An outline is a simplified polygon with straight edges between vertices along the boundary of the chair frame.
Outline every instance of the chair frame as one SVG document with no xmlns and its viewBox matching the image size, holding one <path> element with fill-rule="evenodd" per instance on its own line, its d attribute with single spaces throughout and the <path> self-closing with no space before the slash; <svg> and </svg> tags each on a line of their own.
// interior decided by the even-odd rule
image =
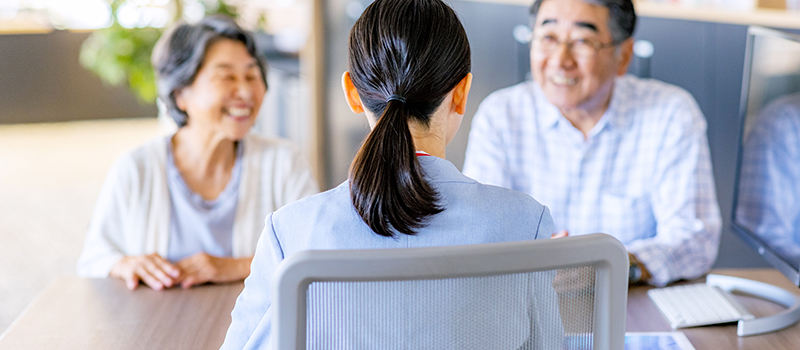
<svg viewBox="0 0 800 350">
<path fill-rule="evenodd" d="M 312 250 L 299 252 L 281 262 L 274 273 L 272 287 L 273 349 L 306 349 L 306 308 L 308 285 L 315 282 L 348 281 L 393 281 L 477 277 L 590 266 L 596 270 L 596 293 L 593 325 L 594 329 L 593 348 L 599 350 L 624 349 L 629 262 L 627 251 L 617 239 L 605 234 L 590 234 L 557 239 L 450 246 L 415 248 L 350 250 Z"/>
</svg>

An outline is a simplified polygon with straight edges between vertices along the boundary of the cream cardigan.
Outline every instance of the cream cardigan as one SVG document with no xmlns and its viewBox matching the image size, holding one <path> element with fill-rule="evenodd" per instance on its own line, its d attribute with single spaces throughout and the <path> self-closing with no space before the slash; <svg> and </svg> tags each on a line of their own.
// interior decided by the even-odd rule
<svg viewBox="0 0 800 350">
<path fill-rule="evenodd" d="M 165 257 L 168 250 L 170 215 L 170 200 L 166 174 L 167 145 L 168 137 L 159 137 L 118 158 L 111 168 L 99 196 L 89 227 L 83 250 L 78 261 L 77 272 L 80 277 L 100 278 L 108 276 L 111 269 L 124 256 L 156 253 Z M 312 176 L 307 164 L 289 144 L 283 141 L 267 139 L 251 134 L 243 139 L 242 171 L 238 202 L 233 226 L 232 247 L 234 257 L 248 257 L 253 255 L 266 215 L 289 203 L 318 192 L 318 186 Z"/>
</svg>

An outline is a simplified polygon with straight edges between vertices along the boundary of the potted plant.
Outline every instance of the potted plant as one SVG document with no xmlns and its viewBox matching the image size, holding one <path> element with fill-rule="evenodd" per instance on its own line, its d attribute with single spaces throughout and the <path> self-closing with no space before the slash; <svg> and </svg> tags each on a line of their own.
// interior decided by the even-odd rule
<svg viewBox="0 0 800 350">
<path fill-rule="evenodd" d="M 157 94 L 154 70 L 151 63 L 151 56 L 153 48 L 167 26 L 179 20 L 194 21 L 205 15 L 216 14 L 225 14 L 238 19 L 237 8 L 221 0 L 171 0 L 156 2 L 152 5 L 141 5 L 142 1 L 111 0 L 112 24 L 108 27 L 94 31 L 83 43 L 80 52 L 80 62 L 84 67 L 98 75 L 104 82 L 116 86 L 126 84 L 141 103 L 151 105 L 156 102 Z"/>
</svg>

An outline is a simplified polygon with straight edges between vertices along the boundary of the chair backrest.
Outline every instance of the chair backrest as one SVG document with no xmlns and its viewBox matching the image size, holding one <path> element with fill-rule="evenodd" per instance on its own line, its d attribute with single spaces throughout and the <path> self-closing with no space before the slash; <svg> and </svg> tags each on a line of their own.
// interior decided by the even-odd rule
<svg viewBox="0 0 800 350">
<path fill-rule="evenodd" d="M 604 233 L 556 239 L 457 246 L 393 249 L 304 251 L 289 257 L 279 265 L 273 278 L 273 349 L 367 349 L 422 348 L 457 349 L 623 349 L 628 279 L 628 254 L 620 242 Z"/>
</svg>

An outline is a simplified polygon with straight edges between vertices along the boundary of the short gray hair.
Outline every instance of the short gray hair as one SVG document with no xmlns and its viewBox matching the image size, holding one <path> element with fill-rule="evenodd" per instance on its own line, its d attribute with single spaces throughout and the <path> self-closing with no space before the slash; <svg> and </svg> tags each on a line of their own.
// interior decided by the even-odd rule
<svg viewBox="0 0 800 350">
<path fill-rule="evenodd" d="M 632 37 L 636 23 L 636 15 L 632 0 L 580 0 L 588 3 L 605 7 L 609 9 L 609 21 L 608 26 L 612 37 L 613 43 L 617 45 Z M 557 0 L 535 0 L 530 9 L 530 13 L 531 29 L 534 29 L 536 22 L 536 18 L 541 5 L 545 1 L 559 1 Z"/>
<path fill-rule="evenodd" d="M 266 62 L 257 49 L 252 34 L 241 28 L 231 17 L 216 15 L 205 18 L 193 25 L 182 22 L 167 30 L 159 40 L 153 51 L 152 62 L 157 74 L 157 84 L 159 96 L 166 106 L 169 114 L 180 128 L 187 124 L 188 115 L 176 105 L 175 93 L 192 84 L 205 59 L 208 48 L 214 43 L 222 39 L 228 39 L 238 41 L 244 44 L 248 52 L 256 61 L 261 72 L 261 76 L 266 88 Z"/>
</svg>

